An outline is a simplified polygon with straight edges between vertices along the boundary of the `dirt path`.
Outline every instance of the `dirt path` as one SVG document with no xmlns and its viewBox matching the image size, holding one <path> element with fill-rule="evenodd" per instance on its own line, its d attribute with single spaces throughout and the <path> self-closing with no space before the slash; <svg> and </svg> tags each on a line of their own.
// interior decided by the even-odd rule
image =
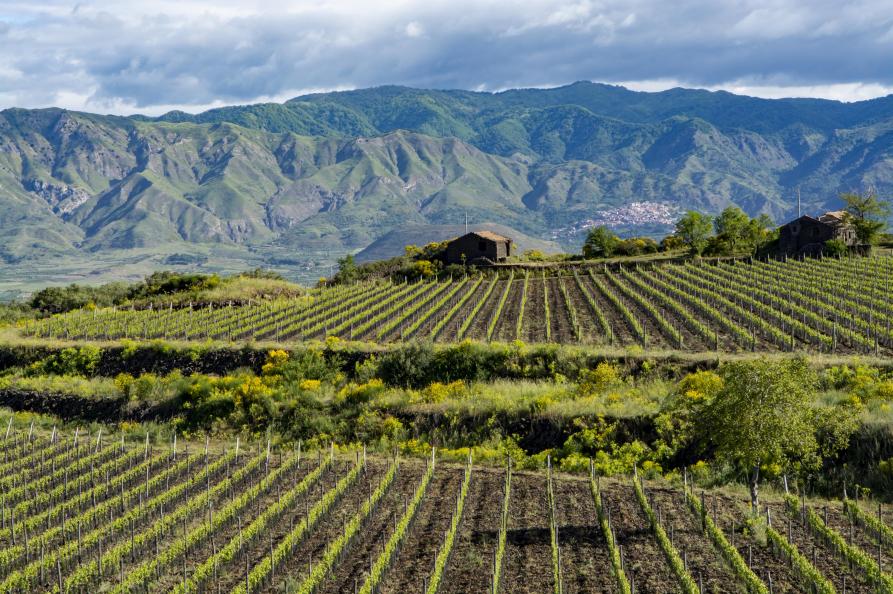
<svg viewBox="0 0 893 594">
<path fill-rule="evenodd" d="M 648 489 L 648 495 L 651 501 L 652 508 L 661 518 L 664 527 L 681 556 L 686 560 L 691 575 L 699 585 L 702 581 L 706 592 L 723 592 L 744 594 L 745 590 L 739 583 L 733 572 L 725 562 L 685 503 L 682 492 L 665 489 Z"/>
<path fill-rule="evenodd" d="M 632 485 L 614 484 L 603 488 L 602 495 L 604 503 L 610 515 L 618 546 L 622 547 L 626 575 L 634 583 L 636 591 L 640 594 L 665 594 L 679 591 L 676 580 L 662 551 L 658 545 L 646 518 L 639 506 Z"/>
<path fill-rule="evenodd" d="M 527 298 L 522 321 L 522 340 L 529 343 L 539 343 L 546 342 L 546 338 L 545 296 L 544 283 L 542 277 L 538 274 L 531 273 L 528 285 Z M 551 321 L 549 327 L 551 328 Z"/>
<path fill-rule="evenodd" d="M 567 291 L 567 286 L 566 279 L 552 277 L 547 279 L 547 283 L 549 290 L 549 305 L 551 313 L 551 338 L 552 342 L 558 342 L 564 344 L 570 344 L 579 342 L 579 338 L 575 336 L 573 326 L 567 304 L 561 289 L 562 285 L 561 281 L 565 280 L 564 286 Z"/>
<path fill-rule="evenodd" d="M 511 494 L 504 578 L 504 592 L 508 594 L 542 594 L 552 592 L 553 580 L 551 561 L 551 548 L 546 477 L 541 473 L 533 475 L 519 473 L 513 476 Z"/>
<path fill-rule="evenodd" d="M 616 582 L 613 576 L 606 542 L 599 526 L 595 506 L 588 482 L 573 480 L 559 480 L 554 482 L 558 531 L 558 540 L 562 558 L 562 577 L 564 594 L 581 594 L 593 592 L 611 593 L 617 590 Z"/>
<path fill-rule="evenodd" d="M 869 594 L 875 591 L 858 571 L 850 571 L 846 562 L 841 560 L 835 552 L 824 545 L 822 541 L 811 534 L 809 528 L 800 523 L 799 516 L 795 517 L 790 515 L 786 512 L 784 504 L 776 503 L 771 505 L 773 527 L 786 536 L 790 534 L 789 540 L 796 545 L 801 553 L 812 561 L 817 568 L 835 587 L 842 590 L 844 577 L 846 577 L 847 592 L 855 594 Z"/>
<path fill-rule="evenodd" d="M 575 308 L 581 329 L 581 342 L 588 344 L 606 344 L 608 339 L 594 311 L 573 277 L 569 277 L 564 279 L 571 301 Z"/>
<path fill-rule="evenodd" d="M 474 340 L 485 341 L 488 326 L 497 307 L 502 294 L 504 292 L 508 279 L 498 281 L 497 285 L 490 294 L 485 304 L 479 309 L 464 336 L 466 338 Z"/>
<path fill-rule="evenodd" d="M 416 519 L 390 570 L 382 582 L 378 591 L 381 594 L 402 594 L 412 592 L 421 592 L 425 581 L 432 572 L 437 551 L 443 541 L 443 536 L 449 525 L 454 508 L 453 502 L 459 491 L 462 479 L 462 470 L 455 468 L 447 468 L 442 466 L 435 470 L 435 476 L 417 513 Z"/>
<path fill-rule="evenodd" d="M 414 464 L 402 463 L 393 483 L 388 492 L 371 515 L 351 544 L 329 579 L 325 583 L 320 593 L 337 594 L 354 591 L 355 584 L 359 589 L 368 575 L 370 564 L 374 562 L 391 533 L 396 518 L 398 519 L 403 510 L 404 501 L 411 497 L 423 473 L 423 467 Z"/>
<path fill-rule="evenodd" d="M 510 342 L 516 339 L 516 326 L 520 310 L 520 306 L 523 289 L 524 278 L 515 278 L 512 282 L 509 294 L 494 331 L 492 340 L 497 341 Z M 491 316 L 484 321 L 484 330 L 483 335 L 486 340 L 486 330 L 487 326 L 490 322 Z M 490 297 L 495 297 L 497 302 L 501 297 L 501 293 Z"/>
<path fill-rule="evenodd" d="M 802 580 L 786 560 L 776 555 L 768 544 L 762 531 L 756 534 L 746 523 L 746 513 L 749 503 L 743 499 L 739 500 L 725 495 L 711 494 L 705 498 L 706 507 L 713 521 L 720 527 L 731 544 L 736 547 L 739 553 L 755 574 L 767 584 L 771 576 L 774 592 L 778 594 L 805 594 L 810 591 L 802 584 Z M 696 525 L 699 521 L 691 511 L 689 511 Z M 696 491 L 696 497 L 701 494 Z"/>
<path fill-rule="evenodd" d="M 462 594 L 474 592 L 486 593 L 491 585 L 492 568 L 499 528 L 503 497 L 504 474 L 497 470 L 485 469 L 475 469 L 472 474 L 461 526 L 454 545 L 454 549 L 440 592 L 444 594 Z"/>
</svg>

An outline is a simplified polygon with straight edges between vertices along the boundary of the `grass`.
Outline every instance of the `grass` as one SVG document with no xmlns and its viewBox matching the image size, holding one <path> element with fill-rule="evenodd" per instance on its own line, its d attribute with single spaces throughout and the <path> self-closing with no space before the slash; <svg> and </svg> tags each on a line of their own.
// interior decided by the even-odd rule
<svg viewBox="0 0 893 594">
<path fill-rule="evenodd" d="M 496 415 L 517 416 L 529 415 L 556 420 L 566 420 L 586 416 L 605 416 L 615 418 L 632 418 L 657 414 L 672 388 L 670 383 L 659 379 L 636 383 L 623 383 L 598 394 L 581 394 L 577 385 L 550 381 L 499 380 L 485 383 L 433 385 L 421 390 L 395 389 L 387 390 L 372 401 L 372 406 L 378 410 L 415 414 L 461 416 L 478 418 Z"/>
<path fill-rule="evenodd" d="M 224 278 L 218 286 L 211 289 L 190 293 L 177 294 L 174 300 L 179 302 L 190 301 L 224 303 L 231 302 L 245 302 L 249 300 L 255 300 L 278 298 L 290 298 L 302 296 L 308 292 L 305 288 L 286 280 L 237 276 Z M 163 296 L 145 299 L 149 302 L 164 302 L 170 300 Z"/>
<path fill-rule="evenodd" d="M 88 399 L 95 400 L 120 397 L 122 393 L 115 384 L 113 379 L 104 377 L 86 378 L 81 376 L 59 375 L 43 375 L 31 377 L 17 373 L 0 376 L 0 390 L 14 389 L 44 393 L 69 394 Z"/>
<path fill-rule="evenodd" d="M 631 418 L 655 415 L 659 413 L 664 402 L 672 390 L 672 386 L 660 379 L 636 385 L 625 385 L 597 394 L 564 399 L 551 403 L 540 412 L 543 416 L 559 419 L 571 419 L 583 416 L 602 416 L 614 418 Z"/>
<path fill-rule="evenodd" d="M 420 390 L 398 389 L 389 390 L 372 401 L 372 406 L 379 409 L 424 414 L 457 414 L 469 416 L 489 415 L 498 413 L 517 414 L 530 411 L 537 408 L 537 403 L 566 397 L 569 387 L 551 382 L 501 380 L 486 384 L 476 383 L 456 389 L 451 392 L 445 390 L 447 397 L 433 401 L 431 388 Z"/>
</svg>

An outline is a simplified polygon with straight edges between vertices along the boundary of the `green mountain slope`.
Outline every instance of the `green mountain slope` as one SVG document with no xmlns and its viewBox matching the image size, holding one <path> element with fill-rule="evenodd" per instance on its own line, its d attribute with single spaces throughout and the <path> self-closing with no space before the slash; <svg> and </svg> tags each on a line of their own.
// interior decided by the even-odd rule
<svg viewBox="0 0 893 594">
<path fill-rule="evenodd" d="M 158 118 L 101 116 L 55 109 L 33 110 L 11 109 L 0 112 L 0 260 L 12 264 L 57 257 L 114 260 L 119 252 L 178 254 L 175 260 L 190 261 L 189 254 L 227 253 L 256 263 L 273 262 L 306 269 L 323 266 L 340 254 L 361 249 L 395 229 L 462 223 L 466 214 L 473 223 L 499 223 L 537 239 L 557 239 L 570 247 L 581 242 L 580 223 L 612 212 L 629 231 L 661 232 L 670 219 L 637 219 L 644 208 L 673 213 L 690 208 L 715 211 L 734 203 L 751 213 L 766 212 L 780 221 L 794 213 L 796 190 L 800 188 L 806 212 L 836 207 L 838 192 L 871 185 L 884 195 L 893 194 L 893 97 L 849 104 L 811 99 L 769 100 L 685 89 L 646 94 L 592 82 L 551 89 L 519 89 L 496 94 L 387 87 L 298 97 L 285 103 L 227 107 L 193 115 L 175 111 Z"/>
</svg>

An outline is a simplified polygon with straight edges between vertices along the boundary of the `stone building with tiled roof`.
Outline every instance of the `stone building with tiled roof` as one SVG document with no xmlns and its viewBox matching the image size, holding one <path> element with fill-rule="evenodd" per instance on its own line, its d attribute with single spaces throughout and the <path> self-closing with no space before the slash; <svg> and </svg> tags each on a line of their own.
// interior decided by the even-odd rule
<svg viewBox="0 0 893 594">
<path fill-rule="evenodd" d="M 456 238 L 447 243 L 444 259 L 447 264 L 460 264 L 493 263 L 504 261 L 511 255 L 512 241 L 511 239 L 489 231 L 475 231 Z"/>
<path fill-rule="evenodd" d="M 823 214 L 817 218 L 806 215 L 800 217 L 780 227 L 779 232 L 778 250 L 779 254 L 794 255 L 819 255 L 823 250 L 826 242 L 832 240 L 839 240 L 851 247 L 857 246 L 858 241 L 854 227 L 850 224 L 844 211 L 834 211 Z"/>
</svg>

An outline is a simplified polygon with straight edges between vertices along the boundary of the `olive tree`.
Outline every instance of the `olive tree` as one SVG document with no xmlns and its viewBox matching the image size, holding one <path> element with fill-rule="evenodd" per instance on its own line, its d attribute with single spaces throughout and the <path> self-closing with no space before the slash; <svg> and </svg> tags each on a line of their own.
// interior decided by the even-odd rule
<svg viewBox="0 0 893 594">
<path fill-rule="evenodd" d="M 728 363 L 719 371 L 724 385 L 700 417 L 701 435 L 709 435 L 714 446 L 716 458 L 732 465 L 748 476 L 752 507 L 759 504 L 758 492 L 761 468 L 768 466 L 778 466 L 786 470 L 795 462 L 807 461 L 815 464 L 819 459 L 819 446 L 816 434 L 816 416 L 813 405 L 817 382 L 816 375 L 805 360 L 797 359 L 779 361 L 761 360 Z"/>
</svg>

